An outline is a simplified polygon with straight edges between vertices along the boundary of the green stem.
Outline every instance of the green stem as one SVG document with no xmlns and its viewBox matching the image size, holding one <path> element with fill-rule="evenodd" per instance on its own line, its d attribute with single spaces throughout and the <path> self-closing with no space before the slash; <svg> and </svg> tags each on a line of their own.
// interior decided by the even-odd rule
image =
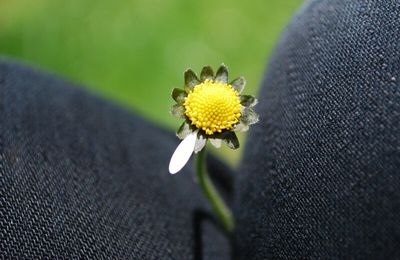
<svg viewBox="0 0 400 260">
<path fill-rule="evenodd" d="M 205 165 L 206 150 L 205 147 L 197 154 L 197 160 L 196 164 L 197 176 L 200 186 L 207 198 L 210 202 L 214 211 L 219 219 L 222 225 L 229 234 L 233 232 L 234 226 L 234 222 L 233 217 L 231 212 L 224 202 L 209 178 Z"/>
</svg>

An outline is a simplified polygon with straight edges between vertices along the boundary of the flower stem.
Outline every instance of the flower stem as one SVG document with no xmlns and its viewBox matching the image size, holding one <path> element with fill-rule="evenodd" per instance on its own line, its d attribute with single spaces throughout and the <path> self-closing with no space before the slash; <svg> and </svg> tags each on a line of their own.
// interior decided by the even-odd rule
<svg viewBox="0 0 400 260">
<path fill-rule="evenodd" d="M 210 202 L 219 220 L 224 228 L 228 234 L 232 234 L 234 227 L 234 222 L 232 214 L 230 210 L 226 205 L 209 178 L 205 165 L 206 150 L 205 147 L 198 153 L 196 163 L 197 177 L 201 188 L 207 198 Z"/>
</svg>

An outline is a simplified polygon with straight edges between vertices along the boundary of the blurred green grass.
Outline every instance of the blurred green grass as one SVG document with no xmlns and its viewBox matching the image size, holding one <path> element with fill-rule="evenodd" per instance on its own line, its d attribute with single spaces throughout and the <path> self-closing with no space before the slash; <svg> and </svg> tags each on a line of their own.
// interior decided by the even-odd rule
<svg viewBox="0 0 400 260">
<path fill-rule="evenodd" d="M 229 66 L 231 79 L 241 75 L 245 76 L 248 83 L 244 93 L 256 94 L 268 58 L 283 28 L 302 1 L 298 0 L 213 1 L 175 0 L 68 0 L 0 0 L 0 54 L 25 60 L 62 75 L 76 82 L 81 83 L 98 92 L 141 114 L 160 125 L 172 130 L 178 127 L 180 121 L 169 115 L 169 108 L 173 103 L 170 94 L 173 87 L 181 87 L 183 83 L 183 71 L 190 66 L 198 73 L 202 66 L 209 64 L 216 67 L 223 62 Z M 223 149 L 217 152 L 233 165 L 237 162 L 240 154 Z"/>
</svg>

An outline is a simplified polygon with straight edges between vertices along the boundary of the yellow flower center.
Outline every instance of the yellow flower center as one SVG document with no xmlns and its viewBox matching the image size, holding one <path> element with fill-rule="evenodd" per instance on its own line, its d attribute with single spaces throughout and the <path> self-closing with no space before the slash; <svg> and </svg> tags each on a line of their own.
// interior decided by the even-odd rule
<svg viewBox="0 0 400 260">
<path fill-rule="evenodd" d="M 241 115 L 240 112 L 241 107 L 240 102 L 239 93 L 233 89 L 231 85 L 220 82 L 215 82 L 211 80 L 205 80 L 205 81 L 195 86 L 185 99 L 184 105 L 185 109 L 185 114 L 196 127 L 205 131 L 209 136 L 217 132 L 222 132 L 222 130 L 231 130 L 235 124 L 238 123 Z"/>
</svg>

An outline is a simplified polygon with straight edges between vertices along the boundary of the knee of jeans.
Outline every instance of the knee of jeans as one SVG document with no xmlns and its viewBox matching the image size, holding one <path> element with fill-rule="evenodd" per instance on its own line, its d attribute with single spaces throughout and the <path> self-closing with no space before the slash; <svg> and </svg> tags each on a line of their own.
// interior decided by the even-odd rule
<svg viewBox="0 0 400 260">
<path fill-rule="evenodd" d="M 400 5 L 392 1 L 346 1 L 322 0 L 307 2 L 289 24 L 274 51 L 263 79 L 257 111 L 260 115 L 260 121 L 250 133 L 237 180 L 238 194 L 237 198 L 238 234 L 242 251 L 254 257 L 267 256 L 309 256 L 307 252 L 317 256 L 347 256 L 357 254 L 370 256 L 384 248 L 393 250 L 398 233 L 394 232 L 400 216 L 393 209 L 399 206 L 400 177 L 397 170 L 400 166 L 399 116 L 400 112 L 400 45 L 397 40 L 400 36 Z"/>
</svg>

